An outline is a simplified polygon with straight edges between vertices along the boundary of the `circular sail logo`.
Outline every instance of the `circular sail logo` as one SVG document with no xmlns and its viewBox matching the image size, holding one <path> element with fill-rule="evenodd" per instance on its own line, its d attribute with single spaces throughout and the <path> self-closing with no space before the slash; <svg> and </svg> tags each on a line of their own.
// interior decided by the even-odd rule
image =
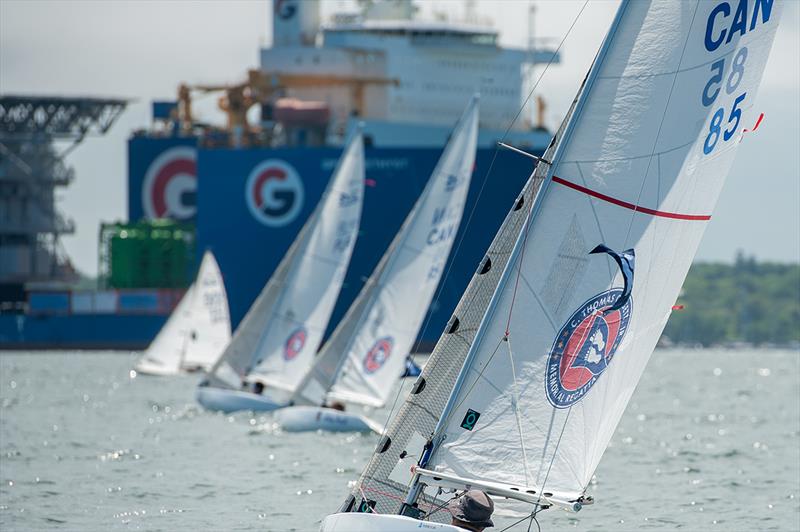
<svg viewBox="0 0 800 532">
<path fill-rule="evenodd" d="M 582 399 L 611 362 L 627 331 L 632 309 L 632 299 L 629 298 L 621 308 L 606 313 L 623 293 L 623 288 L 614 288 L 594 296 L 579 307 L 560 330 L 550 351 L 547 363 L 545 383 L 548 400 L 555 408 L 567 408 Z"/>
<path fill-rule="evenodd" d="M 302 350 L 305 345 L 307 337 L 307 332 L 302 326 L 293 332 L 286 341 L 284 348 L 284 358 L 288 361 L 294 359 Z"/>
<path fill-rule="evenodd" d="M 267 160 L 258 165 L 251 173 L 247 181 L 246 190 L 246 198 L 248 207 L 255 218 L 263 224 L 272 227 L 279 227 L 287 225 L 297 217 L 303 205 L 304 193 L 303 183 L 294 168 L 282 161 L 274 160 Z"/>
<path fill-rule="evenodd" d="M 376 372 L 383 366 L 390 356 L 393 345 L 393 337 L 385 337 L 376 341 L 367 353 L 364 359 L 363 364 L 366 373 L 371 374 Z"/>
<path fill-rule="evenodd" d="M 144 178 L 142 190 L 142 205 L 146 217 L 151 219 L 160 218 L 171 218 L 177 220 L 190 220 L 196 215 L 196 192 L 197 188 L 196 149 L 192 147 L 183 146 L 169 149 L 158 156 L 149 166 Z"/>
</svg>

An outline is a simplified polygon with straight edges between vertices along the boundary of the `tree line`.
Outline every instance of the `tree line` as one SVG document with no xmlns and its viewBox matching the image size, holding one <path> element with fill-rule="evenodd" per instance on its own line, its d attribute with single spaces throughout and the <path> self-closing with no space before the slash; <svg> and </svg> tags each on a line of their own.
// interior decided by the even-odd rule
<svg viewBox="0 0 800 532">
<path fill-rule="evenodd" d="M 715 263 L 694 263 L 690 269 L 677 304 L 684 308 L 674 311 L 663 334 L 670 341 L 676 343 L 708 346 L 724 344 L 747 343 L 755 345 L 773 344 L 784 345 L 800 343 L 800 264 L 787 264 L 759 262 L 740 253 L 733 264 Z"/>
</svg>

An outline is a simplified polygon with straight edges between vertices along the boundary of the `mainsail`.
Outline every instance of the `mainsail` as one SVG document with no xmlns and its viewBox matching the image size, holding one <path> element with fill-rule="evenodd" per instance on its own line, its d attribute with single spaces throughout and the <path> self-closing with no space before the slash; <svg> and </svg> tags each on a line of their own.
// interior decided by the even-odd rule
<svg viewBox="0 0 800 532">
<path fill-rule="evenodd" d="M 178 373 L 183 369 L 207 369 L 211 367 L 228 343 L 231 335 L 227 299 L 223 280 L 217 263 L 210 251 L 206 251 L 203 256 L 197 277 L 156 337 L 138 362 L 135 369 L 143 373 L 152 373 L 165 375 Z"/>
<path fill-rule="evenodd" d="M 382 440 L 344 509 L 353 510 L 355 500 L 368 499 L 379 513 L 397 511 L 409 488 L 392 472 L 403 452 L 419 458 L 426 443 L 422 467 L 437 472 L 424 481 L 435 484 L 435 475 L 503 487 L 512 495 L 580 501 L 665 325 L 731 165 L 744 128 L 758 116 L 752 107 L 783 6 L 771 0 L 740 2 L 736 8 L 725 2 L 652 0 L 623 3 L 569 116 L 522 195 L 527 199 L 535 192 L 538 178 L 545 180 L 523 225 L 518 210 L 509 215 L 491 247 L 485 263 L 473 279 L 413 392 Z M 464 361 L 458 376 L 448 365 Z M 407 502 L 413 502 L 417 492 L 413 488 Z"/>
<path fill-rule="evenodd" d="M 478 98 L 474 97 L 467 106 L 422 194 L 349 311 L 322 350 L 317 362 L 302 386 L 298 387 L 297 401 L 319 404 L 326 398 L 380 407 L 384 405 L 393 386 L 404 370 L 407 356 L 412 348 L 441 277 L 462 218 L 474 166 L 478 127 Z"/>
<path fill-rule="evenodd" d="M 212 383 L 238 389 L 245 376 L 262 381 L 274 388 L 291 392 L 311 365 L 328 323 L 341 287 L 357 235 L 362 207 L 365 165 L 362 135 L 357 131 L 348 143 L 335 171 L 318 205 L 273 275 L 246 315 L 221 359 L 212 370 Z"/>
</svg>

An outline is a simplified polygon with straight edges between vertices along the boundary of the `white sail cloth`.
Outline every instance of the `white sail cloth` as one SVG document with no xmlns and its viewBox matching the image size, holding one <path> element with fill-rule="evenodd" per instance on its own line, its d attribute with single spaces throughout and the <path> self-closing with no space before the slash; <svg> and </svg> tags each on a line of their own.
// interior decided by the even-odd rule
<svg viewBox="0 0 800 532">
<path fill-rule="evenodd" d="M 624 2 L 591 72 L 554 159 L 549 179 L 536 199 L 526 230 L 520 233 L 513 254 L 482 323 L 436 435 L 444 439 L 431 458 L 428 469 L 579 497 L 584 492 L 631 396 L 669 316 L 733 160 L 744 129 L 755 123 L 759 113 L 752 107 L 778 23 L 781 6 L 768 0 L 749 3 L 656 0 Z M 632 297 L 618 311 L 604 312 L 621 294 L 625 278 L 608 255 L 588 253 L 600 243 L 618 252 L 633 248 L 636 258 Z"/>
<path fill-rule="evenodd" d="M 210 251 L 206 251 L 203 256 L 197 277 L 156 337 L 137 363 L 135 368 L 138 372 L 164 375 L 180 373 L 181 370 L 203 369 L 208 370 L 219 357 L 231 338 L 231 331 L 227 299 L 223 280 L 217 263 Z"/>
<path fill-rule="evenodd" d="M 229 347 L 212 372 L 212 380 L 237 389 L 245 377 L 263 382 L 274 389 L 291 393 L 311 365 L 331 315 L 343 281 L 357 235 L 362 208 L 365 171 L 363 142 L 361 132 L 356 132 L 348 143 L 317 208 L 306 223 L 290 249 L 236 331 Z"/>
<path fill-rule="evenodd" d="M 441 278 L 460 224 L 474 167 L 478 127 L 478 96 L 471 98 L 423 192 L 368 282 L 322 351 L 305 389 L 301 390 L 301 399 L 317 404 L 326 398 L 350 402 L 377 407 L 383 406 L 401 373 Z"/>
</svg>

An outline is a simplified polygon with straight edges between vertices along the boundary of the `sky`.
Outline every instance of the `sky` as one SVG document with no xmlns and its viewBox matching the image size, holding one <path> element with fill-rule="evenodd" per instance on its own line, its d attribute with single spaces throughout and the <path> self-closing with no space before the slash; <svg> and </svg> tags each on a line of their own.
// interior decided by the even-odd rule
<svg viewBox="0 0 800 532">
<path fill-rule="evenodd" d="M 89 138 L 66 158 L 77 174 L 73 185 L 58 192 L 58 208 L 77 224 L 76 234 L 62 238 L 72 262 L 83 272 L 94 276 L 97 270 L 97 241 L 100 222 L 125 219 L 127 211 L 127 138 L 133 130 L 149 126 L 150 100 L 174 100 L 179 82 L 218 84 L 243 80 L 247 70 L 258 66 L 258 50 L 271 42 L 271 0 L 225 1 L 138 1 L 0 0 L 0 94 L 27 94 L 120 97 L 132 100 L 126 111 L 106 136 Z M 762 260 L 800 262 L 800 0 L 788 0 L 754 108 L 766 114 L 757 134 L 744 141 L 695 260 L 731 262 L 739 249 Z M 561 64 L 550 67 L 536 91 L 547 101 L 547 125 L 555 129 L 563 117 L 606 32 L 619 2 L 615 0 L 591 0 L 563 45 Z M 529 37 L 528 9 L 531 2 L 535 7 L 534 38 L 547 43 L 559 43 L 580 11 L 584 1 L 476 0 L 476 15 L 491 20 L 501 33 L 502 45 L 525 48 Z M 456 0 L 418 1 L 423 17 L 448 16 L 454 20 L 463 17 L 463 2 Z M 201 119 L 223 122 L 213 97 L 196 103 Z M 323 17 L 353 6 L 352 0 L 322 0 Z"/>
</svg>

